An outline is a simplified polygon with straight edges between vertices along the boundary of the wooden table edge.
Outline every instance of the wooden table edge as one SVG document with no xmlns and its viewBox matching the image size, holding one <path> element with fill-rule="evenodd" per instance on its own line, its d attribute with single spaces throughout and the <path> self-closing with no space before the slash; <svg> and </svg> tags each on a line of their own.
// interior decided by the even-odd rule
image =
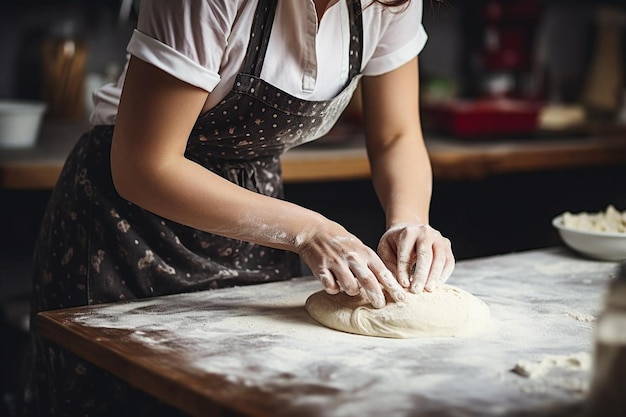
<svg viewBox="0 0 626 417">
<path fill-rule="evenodd" d="M 228 395 L 223 393 L 229 390 L 223 390 L 221 398 L 210 398 L 206 388 L 210 385 L 221 384 L 226 387 L 229 383 L 220 376 L 215 376 L 221 381 L 211 381 L 207 378 L 207 386 L 184 385 L 177 382 L 186 376 L 173 367 L 162 368 L 158 372 L 149 358 L 136 355 L 131 362 L 119 349 L 106 348 L 93 341 L 81 331 L 81 327 L 67 319 L 72 312 L 64 309 L 56 311 L 46 311 L 38 313 L 36 317 L 36 330 L 41 337 L 61 347 L 117 377 L 133 386 L 178 409 L 193 416 L 202 417 L 209 415 L 218 417 L 223 416 L 233 417 L 238 415 L 255 416 L 267 416 L 250 405 L 242 402 L 229 402 Z M 127 330 L 107 329 L 121 333 L 131 333 Z M 108 338 L 105 335 L 102 339 L 98 338 L 99 343 Z M 172 392 L 180 391 L 178 395 L 172 397 Z M 133 375 L 126 371 L 133 369 Z M 58 332 L 63 327 L 63 333 Z"/>
</svg>

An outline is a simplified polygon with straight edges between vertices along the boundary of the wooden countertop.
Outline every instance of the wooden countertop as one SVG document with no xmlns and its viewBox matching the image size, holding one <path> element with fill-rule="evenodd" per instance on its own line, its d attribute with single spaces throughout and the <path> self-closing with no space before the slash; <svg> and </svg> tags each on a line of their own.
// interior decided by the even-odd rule
<svg viewBox="0 0 626 417">
<path fill-rule="evenodd" d="M 577 408 L 584 400 L 591 379 L 594 319 L 603 309 L 603 296 L 618 264 L 584 259 L 563 248 L 557 247 L 459 262 L 449 282 L 466 290 L 485 301 L 490 308 L 491 322 L 481 334 L 467 338 L 386 339 L 360 336 L 330 330 L 314 322 L 303 309 L 307 296 L 322 287 L 312 277 L 275 283 L 44 312 L 39 314 L 35 324 L 43 336 L 191 415 L 229 415 L 232 411 L 248 416 L 398 416 L 480 417 L 510 415 L 538 415 L 531 412 Z M 520 362 L 537 365 L 551 357 L 578 358 L 580 367 L 565 360 L 557 360 L 541 374 L 528 378 L 510 371 Z"/>
<path fill-rule="evenodd" d="M 589 136 L 538 137 L 480 141 L 476 140 L 457 139 L 425 134 L 435 179 L 446 180 L 480 179 L 492 175 L 530 171 L 614 165 L 626 165 L 626 135 L 623 131 Z M 286 183 L 303 182 L 347 180 L 368 178 L 370 173 L 362 136 L 356 127 L 339 125 L 329 136 L 318 141 L 289 151 L 282 158 L 284 179 Z M 0 189 L 49 189 L 53 187 L 60 172 L 64 161 L 71 148 L 87 125 L 83 123 L 59 123 L 45 122 L 35 147 L 28 149 L 0 149 Z"/>
</svg>

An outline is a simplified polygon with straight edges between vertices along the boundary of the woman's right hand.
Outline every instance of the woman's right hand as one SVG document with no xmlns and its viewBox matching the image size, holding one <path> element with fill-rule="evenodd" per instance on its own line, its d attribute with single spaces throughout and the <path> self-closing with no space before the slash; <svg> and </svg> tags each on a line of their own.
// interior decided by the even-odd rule
<svg viewBox="0 0 626 417">
<path fill-rule="evenodd" d="M 335 294 L 342 291 L 351 296 L 358 295 L 362 288 L 374 308 L 383 308 L 386 303 L 383 290 L 388 292 L 393 300 L 400 302 L 405 299 L 405 291 L 375 252 L 338 224 L 328 220 L 324 220 L 303 239 L 298 246 L 298 253 L 311 270 L 314 276 L 321 282 L 328 293 Z"/>
</svg>

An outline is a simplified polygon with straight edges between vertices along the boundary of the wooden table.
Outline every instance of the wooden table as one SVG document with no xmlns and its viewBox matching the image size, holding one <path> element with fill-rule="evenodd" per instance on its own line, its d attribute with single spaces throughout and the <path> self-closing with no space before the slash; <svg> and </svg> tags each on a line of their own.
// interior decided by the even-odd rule
<svg viewBox="0 0 626 417">
<path fill-rule="evenodd" d="M 622 132 L 584 136 L 528 138 L 483 141 L 457 139 L 427 134 L 427 146 L 429 150 L 435 179 L 446 180 L 480 179 L 492 175 L 530 171 L 615 165 L 626 165 L 626 135 Z M 286 183 L 364 179 L 369 177 L 370 172 L 361 132 L 355 127 L 342 124 L 333 130 L 329 136 L 315 143 L 291 150 L 282 157 L 284 179 Z M 65 159 L 71 148 L 87 125 L 83 123 L 55 123 L 49 122 L 44 125 L 37 144 L 34 148 L 22 150 L 0 150 L 0 189 L 51 189 L 55 183 Z"/>
<path fill-rule="evenodd" d="M 518 362 L 539 363 L 548 356 L 590 358 L 593 350 L 593 319 L 600 313 L 607 284 L 616 269 L 616 263 L 587 260 L 559 247 L 459 262 L 449 282 L 473 293 L 489 305 L 492 322 L 482 334 L 469 338 L 384 339 L 347 334 L 322 327 L 309 318 L 303 306 L 308 295 L 320 289 L 319 283 L 310 278 L 274 283 L 39 313 L 36 324 L 43 336 L 159 398 L 194 416 L 206 415 L 211 410 L 228 410 L 251 416 L 379 416 L 466 417 L 519 416 L 551 409 L 575 409 L 584 401 L 591 374 L 589 367 L 554 366 L 541 375 L 528 379 L 510 371 Z"/>
</svg>

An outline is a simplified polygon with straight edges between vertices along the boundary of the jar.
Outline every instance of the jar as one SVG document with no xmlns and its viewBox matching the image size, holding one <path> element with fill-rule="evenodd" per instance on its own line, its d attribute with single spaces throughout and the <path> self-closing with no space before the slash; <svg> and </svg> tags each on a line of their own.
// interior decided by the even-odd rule
<svg viewBox="0 0 626 417">
<path fill-rule="evenodd" d="M 47 116 L 57 119 L 72 120 L 77 120 L 84 117 L 85 107 L 84 99 L 85 95 L 84 90 L 87 54 L 87 49 L 84 40 L 77 36 L 72 21 L 61 24 L 52 29 L 51 34 L 42 41 L 42 78 L 43 98 L 47 105 Z"/>
<path fill-rule="evenodd" d="M 626 280 L 626 260 L 619 265 L 618 277 L 612 281 L 605 299 L 605 305 L 596 325 L 595 334 L 595 344 L 593 378 L 587 403 L 585 416 L 604 417 L 626 416 Z"/>
</svg>

